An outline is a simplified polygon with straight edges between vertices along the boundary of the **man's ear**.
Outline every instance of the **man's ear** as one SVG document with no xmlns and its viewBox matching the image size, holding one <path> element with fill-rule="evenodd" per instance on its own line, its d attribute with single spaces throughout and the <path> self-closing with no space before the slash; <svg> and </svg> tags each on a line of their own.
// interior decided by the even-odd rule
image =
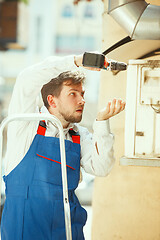
<svg viewBox="0 0 160 240">
<path fill-rule="evenodd" d="M 56 106 L 55 100 L 55 96 L 51 95 L 48 95 L 47 98 L 48 103 L 50 107 L 55 108 Z"/>
</svg>

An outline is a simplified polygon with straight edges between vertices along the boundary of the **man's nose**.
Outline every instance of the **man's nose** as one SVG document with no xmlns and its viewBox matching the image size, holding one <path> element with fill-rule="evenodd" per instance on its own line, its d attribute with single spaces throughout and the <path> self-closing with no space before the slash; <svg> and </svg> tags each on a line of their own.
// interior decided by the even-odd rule
<svg viewBox="0 0 160 240">
<path fill-rule="evenodd" d="M 78 102 L 82 105 L 86 104 L 85 103 L 84 97 L 81 97 L 80 101 Z"/>
</svg>

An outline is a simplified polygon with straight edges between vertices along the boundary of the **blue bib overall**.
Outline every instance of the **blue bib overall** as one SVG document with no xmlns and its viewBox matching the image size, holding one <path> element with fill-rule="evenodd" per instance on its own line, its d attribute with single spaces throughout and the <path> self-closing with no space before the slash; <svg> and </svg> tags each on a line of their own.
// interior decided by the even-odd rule
<svg viewBox="0 0 160 240">
<path fill-rule="evenodd" d="M 2 216 L 1 227 L 1 240 L 66 240 L 65 227 L 65 223 L 63 201 L 60 152 L 59 139 L 54 137 L 44 137 L 45 129 L 41 126 L 39 126 L 37 133 L 27 153 L 21 162 L 6 176 L 4 178 L 6 189 L 6 199 Z M 80 144 L 66 140 L 65 140 L 68 186 L 68 190 L 71 214 L 72 238 L 74 240 L 84 240 L 83 227 L 86 223 L 87 215 L 86 211 L 81 207 L 74 191 L 78 185 L 80 172 Z"/>
</svg>

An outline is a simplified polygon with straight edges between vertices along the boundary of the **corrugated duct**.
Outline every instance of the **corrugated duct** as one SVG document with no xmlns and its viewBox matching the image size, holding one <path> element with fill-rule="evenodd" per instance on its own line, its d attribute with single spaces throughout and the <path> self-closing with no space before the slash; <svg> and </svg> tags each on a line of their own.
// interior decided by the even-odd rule
<svg viewBox="0 0 160 240">
<path fill-rule="evenodd" d="M 160 40 L 160 6 L 153 5 L 149 4 L 144 0 L 109 0 L 108 13 L 110 15 L 121 25 L 128 34 L 132 40 L 133 39 Z"/>
</svg>

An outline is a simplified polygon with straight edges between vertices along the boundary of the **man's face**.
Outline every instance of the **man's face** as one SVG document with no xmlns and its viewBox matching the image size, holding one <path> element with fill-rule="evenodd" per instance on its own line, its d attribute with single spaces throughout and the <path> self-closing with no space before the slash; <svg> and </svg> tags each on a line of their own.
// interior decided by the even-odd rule
<svg viewBox="0 0 160 240">
<path fill-rule="evenodd" d="M 84 99 L 84 92 L 83 88 L 82 83 L 76 84 L 77 85 L 71 84 L 68 83 L 70 82 L 64 82 L 62 88 L 61 92 L 59 96 L 60 97 L 55 98 L 56 106 L 56 114 L 59 119 L 67 123 L 77 123 L 81 121 L 82 117 L 83 110 L 85 102 Z"/>
</svg>

